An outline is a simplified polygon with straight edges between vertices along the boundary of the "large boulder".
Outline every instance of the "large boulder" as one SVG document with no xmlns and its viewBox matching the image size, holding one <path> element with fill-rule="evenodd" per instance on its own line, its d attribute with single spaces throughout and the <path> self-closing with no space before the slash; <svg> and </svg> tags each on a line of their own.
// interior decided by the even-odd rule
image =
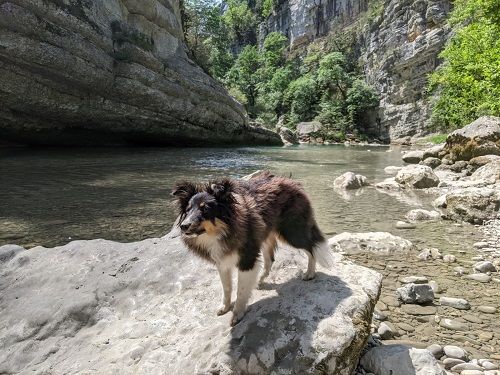
<svg viewBox="0 0 500 375">
<path fill-rule="evenodd" d="M 426 349 L 419 349 L 410 347 L 403 345 L 382 345 L 371 349 L 362 357 L 360 364 L 367 372 L 379 375 L 442 375 L 444 372 L 431 352 Z"/>
<path fill-rule="evenodd" d="M 310 138 L 314 136 L 322 129 L 322 124 L 318 121 L 311 121 L 309 122 L 301 122 L 297 124 L 296 128 L 298 137 L 301 142 L 308 142 L 312 139 Z"/>
<path fill-rule="evenodd" d="M 481 156 L 475 157 L 470 160 L 468 164 L 471 169 L 475 170 L 491 162 L 496 161 L 500 161 L 500 156 L 496 155 L 485 155 Z"/>
<path fill-rule="evenodd" d="M 329 244 L 338 251 L 349 254 L 353 254 L 365 252 L 367 251 L 379 254 L 405 253 L 413 249 L 413 245 L 410 241 L 386 232 L 371 232 L 357 233 L 343 232 L 329 239 Z"/>
<path fill-rule="evenodd" d="M 36 247 L 27 251 L 18 251 L 0 267 L 1 292 L 0 309 L 0 373 L 73 373 L 160 374 L 311 373 L 320 368 L 329 373 L 351 375 L 369 335 L 371 318 L 381 285 L 381 274 L 342 260 L 340 255 L 333 254 L 337 262 L 331 270 L 320 269 L 315 280 L 304 282 L 298 272 L 305 269 L 307 258 L 297 250 L 281 250 L 264 289 L 255 291 L 246 315 L 236 327 L 230 328 L 230 314 L 218 317 L 216 313 L 222 294 L 218 273 L 215 268 L 189 253 L 177 238 L 166 237 L 133 243 L 118 243 L 104 240 L 76 241 L 61 247 L 49 248 Z M 0 248 L 2 254 L 12 254 L 12 250 Z"/>
<path fill-rule="evenodd" d="M 369 185 L 365 176 L 351 172 L 346 172 L 334 180 L 334 187 L 347 190 L 358 189 L 362 187 Z"/>
<path fill-rule="evenodd" d="M 423 158 L 424 160 L 427 158 L 431 157 L 436 158 L 440 157 L 442 152 L 443 152 L 445 146 L 444 142 L 443 144 L 439 144 L 424 150 L 423 153 Z"/>
<path fill-rule="evenodd" d="M 10 1 L 0 3 L 0 20 L 2 61 L 0 67 L 0 140 L 43 145 L 154 144 L 177 146 L 189 145 L 240 144 L 260 144 L 281 145 L 279 134 L 249 124 L 244 107 L 230 96 L 223 86 L 207 74 L 188 57 L 182 25 L 182 3 L 178 0 L 152 0 L 144 1 L 115 0 L 111 1 L 44 1 L 40 2 Z"/>
<path fill-rule="evenodd" d="M 417 164 L 424 159 L 424 151 L 420 150 L 416 150 L 414 151 L 409 151 L 403 154 L 402 156 L 402 160 L 407 163 L 412 164 Z"/>
<path fill-rule="evenodd" d="M 496 217 L 500 208 L 500 188 L 493 186 L 493 188 L 487 187 L 474 187 L 454 190 L 446 194 L 444 206 L 446 209 L 445 217 L 450 219 L 464 221 L 476 224 L 481 224 L 485 221 Z"/>
<path fill-rule="evenodd" d="M 500 180 L 500 160 L 496 160 L 486 164 L 480 167 L 471 175 L 471 179 L 476 180 L 482 180 L 494 182 Z"/>
<path fill-rule="evenodd" d="M 478 156 L 491 154 L 500 155 L 500 118 L 492 116 L 484 116 L 479 118 L 470 124 L 449 134 L 446 141 L 445 150 L 449 155 L 452 160 L 468 160 Z"/>
<path fill-rule="evenodd" d="M 283 126 L 279 128 L 278 127 L 278 132 L 282 140 L 285 144 L 299 144 L 297 136 L 293 131 Z"/>
<path fill-rule="evenodd" d="M 396 182 L 417 189 L 434 187 L 439 184 L 439 179 L 430 167 L 422 165 L 409 165 L 400 170 L 397 174 L 395 178 Z"/>
</svg>

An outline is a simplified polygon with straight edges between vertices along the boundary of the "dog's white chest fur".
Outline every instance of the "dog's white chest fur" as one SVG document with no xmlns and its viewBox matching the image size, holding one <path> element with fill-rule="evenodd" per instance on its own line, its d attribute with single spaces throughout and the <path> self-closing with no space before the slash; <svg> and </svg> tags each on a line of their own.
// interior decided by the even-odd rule
<svg viewBox="0 0 500 375">
<path fill-rule="evenodd" d="M 212 235 L 205 233 L 203 233 L 196 238 L 197 245 L 204 248 L 210 255 L 216 264 L 220 266 L 225 268 L 233 267 L 237 264 L 236 254 L 232 253 L 227 253 L 217 235 Z"/>
</svg>

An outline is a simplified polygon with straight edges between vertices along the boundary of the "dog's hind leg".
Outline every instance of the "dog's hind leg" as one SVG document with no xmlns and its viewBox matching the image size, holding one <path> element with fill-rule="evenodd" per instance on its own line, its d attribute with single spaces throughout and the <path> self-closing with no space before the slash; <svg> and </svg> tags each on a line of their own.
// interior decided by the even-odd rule
<svg viewBox="0 0 500 375">
<path fill-rule="evenodd" d="M 316 267 L 316 260 L 312 253 L 311 252 L 306 250 L 307 251 L 305 251 L 308 257 L 308 264 L 306 272 L 302 277 L 303 280 L 310 280 L 314 278 L 315 277 Z"/>
<path fill-rule="evenodd" d="M 262 253 L 264 264 L 262 273 L 259 280 L 259 285 L 261 285 L 269 274 L 274 260 L 274 252 L 276 248 L 277 243 L 275 234 L 270 234 L 268 238 L 265 242 L 262 248 Z"/>
<path fill-rule="evenodd" d="M 260 264 L 256 261 L 254 265 L 250 270 L 244 271 L 239 270 L 238 275 L 238 285 L 237 296 L 235 304 L 233 310 L 233 316 L 231 322 L 232 327 L 239 322 L 244 315 L 251 293 L 254 288 L 256 284 L 260 269 Z"/>
<path fill-rule="evenodd" d="M 223 289 L 223 300 L 222 307 L 218 310 L 217 315 L 223 315 L 227 313 L 231 308 L 232 281 L 232 269 L 229 267 L 221 267 L 219 264 L 218 269 Z"/>
</svg>

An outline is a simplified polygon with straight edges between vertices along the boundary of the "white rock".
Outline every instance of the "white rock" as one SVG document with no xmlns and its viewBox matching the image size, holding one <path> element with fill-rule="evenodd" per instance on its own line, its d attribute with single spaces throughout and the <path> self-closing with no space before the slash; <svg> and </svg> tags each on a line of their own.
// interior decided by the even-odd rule
<svg viewBox="0 0 500 375">
<path fill-rule="evenodd" d="M 428 157 L 432 157 L 436 158 L 440 156 L 441 151 L 443 151 L 445 144 L 446 143 L 442 143 L 434 146 L 423 151 L 423 159 L 430 158 Z"/>
<path fill-rule="evenodd" d="M 424 276 L 409 276 L 401 278 L 401 282 L 405 284 L 411 283 L 420 284 L 424 284 L 428 283 L 428 278 Z"/>
<path fill-rule="evenodd" d="M 399 229 L 415 229 L 416 227 L 416 225 L 412 223 L 404 222 L 406 221 L 397 221 L 395 225 L 396 228 Z"/>
<path fill-rule="evenodd" d="M 466 310 L 470 309 L 470 305 L 468 301 L 464 299 L 460 298 L 457 298 L 442 296 L 439 301 L 441 305 L 445 306 L 449 306 L 458 309 L 462 310 Z"/>
<path fill-rule="evenodd" d="M 421 165 L 409 165 L 400 170 L 395 177 L 395 181 L 400 184 L 419 189 L 424 188 L 436 187 L 439 183 L 439 179 L 430 167 Z"/>
<path fill-rule="evenodd" d="M 498 365 L 493 363 L 489 361 L 484 361 L 479 364 L 486 370 L 497 370 L 499 366 Z"/>
<path fill-rule="evenodd" d="M 443 256 L 443 261 L 446 263 L 452 263 L 456 262 L 456 257 L 454 255 L 450 254 L 447 254 Z"/>
<path fill-rule="evenodd" d="M 442 345 L 437 344 L 433 344 L 429 346 L 426 349 L 430 351 L 436 359 L 440 359 L 443 355 L 444 354 Z"/>
<path fill-rule="evenodd" d="M 348 190 L 354 189 L 358 189 L 364 186 L 367 186 L 368 184 L 366 177 L 359 174 L 356 174 L 352 172 L 347 172 L 342 175 L 338 177 L 334 180 L 334 185 L 336 188 Z"/>
<path fill-rule="evenodd" d="M 481 273 L 477 274 L 471 274 L 464 276 L 465 278 L 476 281 L 484 283 L 491 281 L 491 276 L 490 276 L 486 274 Z"/>
<path fill-rule="evenodd" d="M 420 150 L 416 150 L 414 151 L 409 151 L 403 154 L 402 156 L 402 160 L 407 163 L 413 164 L 417 164 L 418 163 L 423 159 L 424 155 L 424 151 Z"/>
<path fill-rule="evenodd" d="M 21 265 L 16 258 L 28 252 L 23 251 L 1 266 L 2 294 L 0 301 L 0 368 L 7 373 L 90 373 L 141 374 L 161 372 L 167 374 L 217 373 L 312 373 L 319 367 L 329 373 L 352 372 L 369 334 L 369 320 L 380 290 L 381 275 L 376 272 L 343 260 L 335 253 L 336 265 L 330 269 L 319 269 L 316 279 L 305 282 L 298 277 L 299 269 L 304 270 L 307 260 L 299 251 L 281 249 L 269 278 L 272 288 L 254 291 L 247 314 L 233 329 L 229 326 L 231 314 L 215 315 L 222 297 L 219 275 L 214 266 L 200 260 L 186 250 L 178 238 L 164 238 L 131 243 L 119 243 L 105 240 L 75 241 L 61 247 L 49 248 L 36 247 L 29 250 L 29 262 Z M 286 353 L 300 351 L 303 361 L 275 359 L 275 353 Z"/>
<path fill-rule="evenodd" d="M 460 372 L 460 375 L 484 375 L 483 371 L 479 370 L 464 370 Z"/>
<path fill-rule="evenodd" d="M 470 363 L 461 363 L 463 364 L 458 364 L 451 368 L 451 371 L 454 372 L 461 372 L 465 370 L 477 370 L 481 371 L 482 369 L 482 367 L 476 364 Z"/>
<path fill-rule="evenodd" d="M 447 357 L 452 358 L 459 359 L 465 361 L 467 360 L 468 356 L 467 352 L 462 348 L 458 346 L 452 345 L 446 345 L 442 348 L 444 352 Z"/>
<path fill-rule="evenodd" d="M 427 284 L 417 284 L 411 283 L 403 286 L 404 287 L 397 288 L 396 292 L 398 296 L 398 299 L 405 303 L 415 304 L 413 303 L 421 304 L 431 302 L 434 300 L 434 294 L 432 288 Z"/>
<path fill-rule="evenodd" d="M 430 285 L 432 289 L 435 294 L 441 292 L 441 289 L 437 282 L 433 280 L 431 280 L 430 282 L 429 280 L 429 285 Z"/>
<path fill-rule="evenodd" d="M 351 254 L 356 253 L 362 253 L 367 251 L 380 254 L 405 253 L 413 249 L 413 245 L 410 241 L 386 232 L 369 232 L 359 233 L 343 232 L 329 239 L 329 244 L 338 251 Z"/>
<path fill-rule="evenodd" d="M 430 211 L 422 209 L 413 209 L 406 214 L 405 217 L 408 221 L 414 221 L 412 222 L 421 221 L 425 221 L 436 220 L 440 218 L 440 213 L 436 211 Z"/>
<path fill-rule="evenodd" d="M 484 180 L 494 182 L 500 180 L 500 160 L 496 160 L 489 163 L 479 168 L 469 177 L 473 180 Z"/>
<path fill-rule="evenodd" d="M 426 349 L 420 349 L 412 348 L 402 345 L 385 345 L 370 349 L 360 360 L 361 366 L 367 371 L 379 375 L 404 375 L 408 374 L 419 375 L 442 375 L 443 371 L 432 354 Z"/>
</svg>

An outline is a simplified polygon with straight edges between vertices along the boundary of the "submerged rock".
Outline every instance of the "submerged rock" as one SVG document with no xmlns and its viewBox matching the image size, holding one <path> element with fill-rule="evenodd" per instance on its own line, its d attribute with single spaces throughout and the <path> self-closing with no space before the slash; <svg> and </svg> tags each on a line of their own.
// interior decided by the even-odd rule
<svg viewBox="0 0 500 375">
<path fill-rule="evenodd" d="M 400 184 L 419 189 L 433 187 L 437 186 L 439 183 L 439 178 L 435 174 L 430 167 L 422 165 L 410 165 L 405 167 L 398 172 L 395 178 L 396 182 L 400 183 Z"/>
<path fill-rule="evenodd" d="M 371 316 L 381 287 L 381 275 L 374 271 L 344 261 L 335 253 L 336 265 L 330 270 L 319 268 L 316 279 L 306 282 L 299 277 L 299 269 L 304 269 L 307 260 L 300 252 L 293 250 L 280 251 L 265 287 L 261 290 L 256 290 L 244 319 L 233 328 L 229 327 L 230 315 L 216 316 L 222 294 L 219 277 L 215 268 L 191 255 L 178 240 L 166 237 L 133 243 L 118 243 L 104 240 L 74 241 L 64 246 L 49 249 L 40 247 L 20 252 L 1 265 L 0 272 L 3 288 L 0 303 L 0 369 L 7 373 L 147 373 L 161 369 L 161 373 L 219 373 L 308 373 L 319 367 L 330 373 L 351 374 L 369 336 Z M 19 256 L 25 256 L 29 261 L 19 262 Z M 302 353 L 299 361 L 293 353 Z"/>
<path fill-rule="evenodd" d="M 443 371 L 432 353 L 426 349 L 419 349 L 408 347 L 404 345 L 382 345 L 384 346 L 375 347 L 369 350 L 361 359 L 360 363 L 363 368 L 368 372 L 379 375 L 411 375 L 442 375 Z"/>
<path fill-rule="evenodd" d="M 410 241 L 386 232 L 372 232 L 358 233 L 344 232 L 329 239 L 329 244 L 339 251 L 347 253 L 360 253 L 368 251 L 379 254 L 401 253 L 405 253 L 409 251 L 413 248 L 413 244 Z"/>
<path fill-rule="evenodd" d="M 500 155 L 500 118 L 492 116 L 484 116 L 479 118 L 470 124 L 449 134 L 446 141 L 445 150 L 449 155 L 452 160 L 469 160 L 475 157 L 489 154 Z"/>
<path fill-rule="evenodd" d="M 334 187 L 347 190 L 362 188 L 361 187 L 369 185 L 365 176 L 351 172 L 346 172 L 334 180 Z"/>
</svg>

